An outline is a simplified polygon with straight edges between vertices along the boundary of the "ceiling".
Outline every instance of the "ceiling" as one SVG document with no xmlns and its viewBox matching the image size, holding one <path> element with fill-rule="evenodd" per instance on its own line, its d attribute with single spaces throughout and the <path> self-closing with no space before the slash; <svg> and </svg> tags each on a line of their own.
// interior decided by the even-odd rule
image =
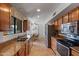
<svg viewBox="0 0 79 59">
<path fill-rule="evenodd" d="M 28 17 L 28 19 L 29 19 L 36 22 L 40 23 L 44 23 L 44 21 L 48 20 L 48 18 L 55 10 L 55 8 L 56 10 L 58 6 L 61 6 L 59 5 L 64 3 L 12 3 L 13 6 L 20 12 L 24 15 Z M 40 9 L 40 12 L 37 12 L 37 9 Z M 38 17 L 39 14 L 39 19 Z"/>
</svg>

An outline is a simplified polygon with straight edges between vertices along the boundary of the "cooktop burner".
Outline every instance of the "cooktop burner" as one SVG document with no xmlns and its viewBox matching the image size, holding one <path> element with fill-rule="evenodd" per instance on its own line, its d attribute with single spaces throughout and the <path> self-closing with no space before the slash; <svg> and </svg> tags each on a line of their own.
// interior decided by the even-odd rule
<svg viewBox="0 0 79 59">
<path fill-rule="evenodd" d="M 66 47 L 78 46 L 79 45 L 79 41 L 74 41 L 76 40 L 73 41 L 66 39 L 62 40 L 58 40 L 58 42 L 60 42 L 62 44 L 68 46 Z"/>
</svg>

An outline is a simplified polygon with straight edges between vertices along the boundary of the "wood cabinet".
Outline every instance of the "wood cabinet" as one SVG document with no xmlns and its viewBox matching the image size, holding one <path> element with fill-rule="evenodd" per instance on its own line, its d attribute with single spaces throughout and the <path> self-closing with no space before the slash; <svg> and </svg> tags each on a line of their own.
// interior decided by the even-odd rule
<svg viewBox="0 0 79 59">
<path fill-rule="evenodd" d="M 25 20 L 23 22 L 23 31 L 26 32 L 27 30 L 27 22 L 29 21 Z"/>
<path fill-rule="evenodd" d="M 72 13 L 72 21 L 75 21 L 79 19 L 78 14 L 79 14 L 78 10 L 79 12 L 78 8 L 77 8 L 73 10 Z"/>
<path fill-rule="evenodd" d="M 68 23 L 69 18 L 68 20 L 68 14 L 67 14 L 63 16 L 63 23 Z"/>
<path fill-rule="evenodd" d="M 31 50 L 32 46 L 32 40 L 27 40 L 25 44 L 23 45 L 22 46 L 18 52 L 17 51 L 17 55 L 16 53 L 15 56 L 28 56 Z"/>
<path fill-rule="evenodd" d="M 71 22 L 75 21 L 79 19 L 79 8 L 75 8 L 75 9 L 69 12 L 69 22 Z"/>
<path fill-rule="evenodd" d="M 10 13 L 11 11 L 10 6 L 11 8 L 10 4 L 6 3 L 0 3 L 0 31 L 6 31 L 10 30 Z"/>
<path fill-rule="evenodd" d="M 57 48 L 57 42 L 55 38 L 53 37 L 51 37 L 51 48 L 54 50 L 58 49 Z"/>
<path fill-rule="evenodd" d="M 69 17 L 69 22 L 72 22 L 72 11 L 68 13 Z"/>
<path fill-rule="evenodd" d="M 26 56 L 26 44 L 24 44 L 17 53 L 17 56 Z"/>
<path fill-rule="evenodd" d="M 57 19 L 56 21 L 54 21 L 55 28 L 57 31 L 58 27 L 58 24 Z"/>
<path fill-rule="evenodd" d="M 70 11 L 64 15 L 54 21 L 52 24 L 54 24 L 56 29 L 59 30 L 60 30 L 61 26 L 61 24 L 63 24 L 76 21 L 79 20 L 79 8 L 78 7 Z"/>
<path fill-rule="evenodd" d="M 59 31 L 62 23 L 62 18 L 61 16 L 58 20 L 57 18 L 58 22 L 58 29 Z"/>
<path fill-rule="evenodd" d="M 25 47 L 26 51 L 24 52 L 26 52 L 26 56 L 30 55 L 29 54 L 29 41 L 26 41 L 26 46 Z"/>
<path fill-rule="evenodd" d="M 71 56 L 79 56 L 79 52 L 72 49 L 71 50 Z"/>
</svg>

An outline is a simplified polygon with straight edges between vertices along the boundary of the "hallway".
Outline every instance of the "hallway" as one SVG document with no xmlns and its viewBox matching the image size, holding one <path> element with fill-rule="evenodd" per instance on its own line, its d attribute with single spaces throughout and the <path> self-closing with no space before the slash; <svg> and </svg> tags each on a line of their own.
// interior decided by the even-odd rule
<svg viewBox="0 0 79 59">
<path fill-rule="evenodd" d="M 38 41 L 34 41 L 33 44 L 33 45 L 30 52 L 29 56 L 54 56 L 55 54 L 54 53 L 51 49 L 46 47 L 44 43 L 44 41 L 40 40 L 36 40 Z"/>
</svg>

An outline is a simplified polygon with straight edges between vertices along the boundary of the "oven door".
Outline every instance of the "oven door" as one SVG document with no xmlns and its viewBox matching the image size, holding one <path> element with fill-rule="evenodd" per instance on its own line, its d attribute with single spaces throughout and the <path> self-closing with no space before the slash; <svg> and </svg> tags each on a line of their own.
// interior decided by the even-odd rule
<svg viewBox="0 0 79 59">
<path fill-rule="evenodd" d="M 70 49 L 66 46 L 59 42 L 57 42 L 57 49 L 58 53 L 62 56 L 69 56 L 70 54 Z"/>
</svg>

